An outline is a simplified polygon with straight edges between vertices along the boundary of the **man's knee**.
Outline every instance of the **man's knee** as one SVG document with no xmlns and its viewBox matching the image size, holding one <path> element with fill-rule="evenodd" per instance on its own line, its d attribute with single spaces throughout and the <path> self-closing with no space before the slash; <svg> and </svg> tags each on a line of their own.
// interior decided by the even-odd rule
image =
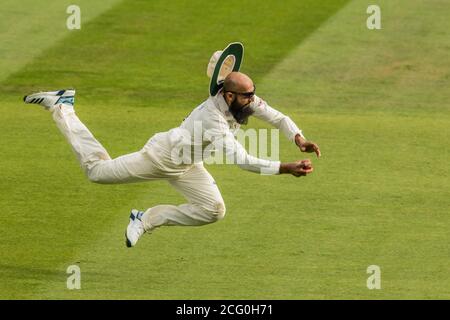
<svg viewBox="0 0 450 320">
<path fill-rule="evenodd" d="M 109 178 L 104 174 L 100 165 L 96 165 L 85 170 L 87 177 L 91 182 L 99 184 L 109 184 L 111 183 Z"/>
<path fill-rule="evenodd" d="M 225 215 L 226 211 L 226 209 L 225 205 L 223 201 L 219 201 L 215 202 L 212 208 L 208 208 L 208 210 L 207 210 L 210 215 L 211 219 L 211 223 L 216 222 L 223 219 Z"/>
<path fill-rule="evenodd" d="M 88 171 L 87 174 L 87 176 L 90 182 L 91 182 L 99 184 L 104 184 L 106 183 L 103 178 L 99 175 L 92 172 L 93 171 Z"/>
<path fill-rule="evenodd" d="M 94 183 L 101 184 L 115 184 L 133 182 L 134 177 L 118 167 L 117 164 L 114 164 L 113 160 L 101 160 L 97 162 L 91 167 L 87 166 L 85 169 L 86 174 L 89 180 Z"/>
</svg>

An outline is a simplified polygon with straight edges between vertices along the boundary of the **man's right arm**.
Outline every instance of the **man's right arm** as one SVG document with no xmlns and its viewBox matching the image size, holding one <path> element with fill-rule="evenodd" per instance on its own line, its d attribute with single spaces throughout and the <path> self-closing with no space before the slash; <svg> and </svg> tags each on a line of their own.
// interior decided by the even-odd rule
<svg viewBox="0 0 450 320">
<path fill-rule="evenodd" d="M 278 161 L 273 161 L 262 159 L 249 155 L 245 149 L 234 137 L 230 131 L 224 135 L 219 137 L 217 135 L 212 142 L 216 149 L 223 150 L 223 151 L 228 163 L 233 163 L 238 165 L 242 169 L 252 172 L 268 175 L 289 173 L 297 177 L 305 176 L 313 171 L 310 160 L 309 159 L 288 163 L 282 163 Z"/>
<path fill-rule="evenodd" d="M 206 130 L 203 137 L 212 144 L 216 150 L 221 150 L 225 156 L 227 161 L 226 163 L 232 163 L 236 164 L 242 169 L 252 172 L 269 175 L 278 174 L 283 174 L 288 173 L 298 177 L 307 175 L 313 171 L 310 160 L 303 160 L 290 163 L 282 163 L 279 161 L 273 161 L 262 159 L 249 155 L 243 146 L 237 141 L 232 133 L 229 129 L 228 125 L 225 120 L 220 117 L 213 114 L 209 114 L 208 121 L 206 121 Z"/>
<path fill-rule="evenodd" d="M 222 151 L 225 156 L 228 163 L 233 163 L 238 165 L 242 169 L 252 172 L 269 175 L 278 174 L 280 173 L 280 161 L 275 161 L 267 160 L 258 158 L 248 154 L 244 147 L 238 142 L 230 131 L 221 136 L 215 136 L 212 142 L 215 148 Z"/>
</svg>

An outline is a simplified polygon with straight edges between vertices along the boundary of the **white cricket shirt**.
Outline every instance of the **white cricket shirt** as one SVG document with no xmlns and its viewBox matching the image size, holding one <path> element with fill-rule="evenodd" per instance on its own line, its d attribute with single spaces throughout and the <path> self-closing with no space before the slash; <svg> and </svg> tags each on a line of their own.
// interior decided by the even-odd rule
<svg viewBox="0 0 450 320">
<path fill-rule="evenodd" d="M 235 138 L 235 134 L 240 127 L 230 112 L 223 96 L 220 91 L 216 96 L 210 97 L 192 111 L 179 127 L 163 133 L 158 133 L 148 141 L 146 148 L 156 144 L 164 149 L 160 154 L 165 165 L 172 169 L 183 168 L 204 160 L 214 151 L 220 150 L 226 158 L 226 163 L 230 163 L 230 160 L 245 170 L 265 174 L 279 174 L 280 162 L 261 159 L 248 154 L 245 149 Z M 250 106 L 254 110 L 253 116 L 266 122 L 279 129 L 289 140 L 294 141 L 297 133 L 303 137 L 302 132 L 289 117 L 271 107 L 263 100 L 256 96 Z"/>
</svg>

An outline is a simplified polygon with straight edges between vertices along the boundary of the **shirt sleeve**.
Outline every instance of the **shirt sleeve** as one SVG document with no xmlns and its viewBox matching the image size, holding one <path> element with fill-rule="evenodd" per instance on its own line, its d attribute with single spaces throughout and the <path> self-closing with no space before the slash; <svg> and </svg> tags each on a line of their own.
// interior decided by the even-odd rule
<svg viewBox="0 0 450 320">
<path fill-rule="evenodd" d="M 237 164 L 242 169 L 252 172 L 269 175 L 279 174 L 280 162 L 262 159 L 249 155 L 245 149 L 236 139 L 225 123 L 221 123 L 215 128 L 210 128 L 205 134 L 205 138 L 211 142 L 215 149 L 223 152 L 227 164 Z"/>
<path fill-rule="evenodd" d="M 297 134 L 304 138 L 302 131 L 297 126 L 289 117 L 271 107 L 263 100 L 256 95 L 251 105 L 252 110 L 254 111 L 253 116 L 268 123 L 282 131 L 283 133 L 289 140 L 294 142 L 295 138 Z"/>
</svg>

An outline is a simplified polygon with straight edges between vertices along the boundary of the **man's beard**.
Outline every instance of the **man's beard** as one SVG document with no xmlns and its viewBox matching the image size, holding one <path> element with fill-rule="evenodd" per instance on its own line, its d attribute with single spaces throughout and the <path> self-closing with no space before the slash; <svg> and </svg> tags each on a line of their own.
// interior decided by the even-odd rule
<svg viewBox="0 0 450 320">
<path fill-rule="evenodd" d="M 249 107 L 249 103 L 243 106 L 238 103 L 236 98 L 229 106 L 229 110 L 232 114 L 236 121 L 240 124 L 247 124 L 249 116 L 253 114 L 255 112 Z"/>
</svg>

